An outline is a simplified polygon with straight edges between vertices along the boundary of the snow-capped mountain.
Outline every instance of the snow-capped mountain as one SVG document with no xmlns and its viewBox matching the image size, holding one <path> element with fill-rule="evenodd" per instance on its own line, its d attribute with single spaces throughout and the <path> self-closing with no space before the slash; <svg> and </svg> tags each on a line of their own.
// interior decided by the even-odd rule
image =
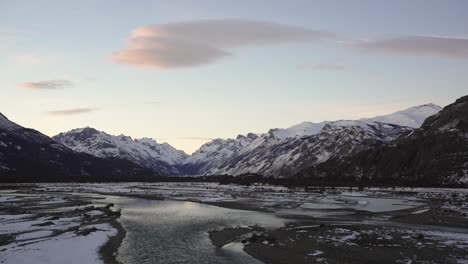
<svg viewBox="0 0 468 264">
<path fill-rule="evenodd" d="M 56 181 L 81 180 L 94 181 L 116 179 L 127 180 L 135 177 L 146 178 L 159 174 L 127 161 L 118 159 L 102 159 L 83 153 L 76 152 L 60 144 L 36 130 L 25 128 L 11 121 L 0 113 L 0 181 L 4 182 L 9 181 L 31 182 L 38 181 Z"/>
<path fill-rule="evenodd" d="M 238 135 L 236 139 L 216 139 L 207 143 L 202 146 L 189 157 L 185 161 L 180 167 L 185 174 L 195 175 L 212 174 L 227 173 L 227 169 L 222 169 L 227 163 L 236 161 L 239 155 L 261 148 L 265 148 L 279 144 L 287 139 L 316 134 L 329 122 L 314 123 L 310 122 L 305 122 L 286 129 L 270 129 L 267 133 L 259 135 L 250 132 L 246 136 L 242 135 Z"/>
<path fill-rule="evenodd" d="M 378 147 L 359 152 L 341 159 L 331 159 L 321 164 L 305 169 L 295 176 L 311 183 L 318 182 L 326 184 L 342 184 L 351 183 L 401 185 L 434 186 L 462 186 L 468 184 L 468 96 L 464 96 L 447 106 L 440 112 L 429 117 L 425 120 L 421 127 L 393 141 Z"/>
<path fill-rule="evenodd" d="M 272 135 L 275 133 L 267 133 L 259 137 L 250 144 L 256 144 L 256 148 L 246 148 L 231 154 L 230 158 L 222 160 L 218 160 L 215 167 L 212 162 L 204 174 L 222 174 L 237 175 L 247 173 L 256 173 L 268 176 L 287 176 L 300 170 L 305 167 L 323 162 L 333 157 L 343 157 L 355 152 L 393 140 L 402 134 L 411 131 L 411 128 L 377 122 L 365 121 L 337 121 L 326 124 L 317 134 L 304 136 L 290 137 L 272 144 Z M 207 167 L 201 166 L 202 170 Z"/>
<path fill-rule="evenodd" d="M 422 125 L 426 118 L 435 114 L 441 111 L 442 107 L 436 105 L 431 103 L 432 104 L 427 104 L 413 107 L 387 115 L 366 119 L 361 120 L 368 120 L 400 125 L 402 126 L 406 126 L 414 128 L 418 128 Z"/>
<path fill-rule="evenodd" d="M 271 129 L 266 133 L 258 135 L 251 133 L 245 135 L 240 135 L 235 139 L 216 139 L 203 145 L 190 156 L 181 151 L 177 150 L 166 143 L 160 144 L 150 138 L 134 139 L 123 135 L 115 136 L 90 128 L 77 129 L 57 135 L 53 139 L 75 151 L 87 153 L 97 157 L 107 158 L 109 157 L 125 159 L 144 167 L 153 169 L 164 175 L 195 175 L 256 173 L 275 176 L 288 175 L 304 167 L 323 162 L 330 158 L 342 157 L 363 149 L 390 141 L 416 127 L 420 126 L 426 117 L 438 112 L 441 108 L 432 104 L 428 104 L 406 109 L 389 115 L 366 119 L 351 121 L 326 121 L 318 123 L 306 122 L 284 129 L 279 128 Z"/>
<path fill-rule="evenodd" d="M 275 128 L 263 134 L 254 134 L 240 135 L 235 139 L 217 139 L 205 144 L 190 156 L 166 143 L 160 144 L 151 138 L 134 139 L 123 135 L 115 136 L 90 128 L 82 128 L 59 134 L 52 139 L 34 130 L 21 127 L 0 114 L 0 172 L 15 175 L 20 171 L 25 171 L 24 174 L 49 173 L 56 175 L 97 175 L 104 173 L 112 175 L 133 175 L 140 174 L 149 176 L 154 175 L 196 175 L 257 173 L 269 176 L 289 176 L 307 167 L 319 165 L 329 160 L 340 160 L 360 152 L 392 142 L 403 134 L 411 134 L 413 129 L 419 127 L 426 118 L 438 112 L 441 108 L 432 104 L 428 104 L 410 108 L 389 115 L 359 120 L 325 121 L 319 123 L 305 122 L 285 129 Z M 23 161 L 27 159 L 31 166 L 21 167 Z"/>
<path fill-rule="evenodd" d="M 318 123 L 306 122 L 284 129 L 271 129 L 266 133 L 258 136 L 250 137 L 239 136 L 235 139 L 217 139 L 204 145 L 184 162 L 182 166 L 184 173 L 199 175 L 218 174 L 227 174 L 236 175 L 246 173 L 256 173 L 275 176 L 286 175 L 306 166 L 321 163 L 332 157 L 342 157 L 369 147 L 393 140 L 416 127 L 420 126 L 426 118 L 438 112 L 441 108 L 432 104 L 427 104 L 406 109 L 389 115 L 359 120 L 326 121 Z"/>
<path fill-rule="evenodd" d="M 206 172 L 219 167 L 223 163 L 236 157 L 240 151 L 244 149 L 256 139 L 258 138 L 258 135 L 250 133 L 245 136 L 240 135 L 235 139 L 216 139 L 207 143 L 202 146 L 189 157 L 181 164 L 180 168 L 184 174 L 199 174 L 199 172 Z"/>
<path fill-rule="evenodd" d="M 75 151 L 87 153 L 97 157 L 106 158 L 111 157 L 125 159 L 133 162 L 147 168 L 150 168 L 165 175 L 176 175 L 180 174 L 175 165 L 182 163 L 189 156 L 182 151 L 176 149 L 166 143 L 159 144 L 154 140 L 150 138 L 134 139 L 124 135 L 114 136 L 92 128 L 87 127 L 72 130 L 68 132 L 62 133 L 53 137 L 54 140 L 62 144 Z"/>
<path fill-rule="evenodd" d="M 295 137 L 299 137 L 313 135 L 318 134 L 326 124 L 331 123 L 328 121 L 324 121 L 319 123 L 308 122 L 304 122 L 285 129 L 275 128 L 277 129 L 271 129 L 268 133 L 275 137 L 275 138 L 279 140 L 283 140 L 287 138 Z"/>
</svg>

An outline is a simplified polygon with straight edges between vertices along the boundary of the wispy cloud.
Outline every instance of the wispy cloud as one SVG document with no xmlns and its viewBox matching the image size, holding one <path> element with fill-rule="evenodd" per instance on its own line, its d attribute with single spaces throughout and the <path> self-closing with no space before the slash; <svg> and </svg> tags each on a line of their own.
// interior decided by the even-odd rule
<svg viewBox="0 0 468 264">
<path fill-rule="evenodd" d="M 364 52 L 377 53 L 387 53 L 422 56 L 438 56 L 458 58 L 468 59 L 468 38 L 458 37 L 434 36 L 401 36 L 398 37 L 376 40 L 361 41 L 355 44 L 355 47 Z"/>
<path fill-rule="evenodd" d="M 133 31 L 129 39 L 127 48 L 113 53 L 112 58 L 117 63 L 146 68 L 169 68 L 192 67 L 212 63 L 226 57 L 231 56 L 234 48 L 257 45 L 274 45 L 288 43 L 296 43 L 313 42 L 337 38 L 333 33 L 313 30 L 301 27 L 260 21 L 237 19 L 213 19 L 211 20 L 197 20 L 185 22 L 151 25 L 138 28 Z"/>
<path fill-rule="evenodd" d="M 329 72 L 344 71 L 346 70 L 346 67 L 342 65 L 338 64 L 301 64 L 296 66 L 297 69 L 307 71 L 325 71 Z"/>
<path fill-rule="evenodd" d="M 57 110 L 48 111 L 48 114 L 53 115 L 75 115 L 88 113 L 99 110 L 98 108 L 75 108 L 71 109 L 67 109 Z"/>
<path fill-rule="evenodd" d="M 73 86 L 72 82 L 67 80 L 44 80 L 46 81 L 30 82 L 26 82 L 17 84 L 18 88 L 34 90 L 55 90 L 67 88 Z"/>
</svg>

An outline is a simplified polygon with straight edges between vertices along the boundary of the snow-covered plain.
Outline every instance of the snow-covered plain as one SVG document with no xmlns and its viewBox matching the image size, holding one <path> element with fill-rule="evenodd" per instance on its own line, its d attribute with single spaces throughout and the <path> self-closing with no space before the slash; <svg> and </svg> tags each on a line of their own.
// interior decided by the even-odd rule
<svg viewBox="0 0 468 264">
<path fill-rule="evenodd" d="M 46 231 L 38 231 L 30 233 L 27 235 L 20 235 L 21 242 L 17 242 L 4 246 L 0 247 L 0 263 L 11 263 L 24 264 L 28 263 L 43 264 L 62 264 L 66 263 L 71 264 L 98 263 L 102 263 L 97 251 L 108 239 L 108 237 L 116 235 L 116 230 L 106 223 L 87 226 L 89 228 L 95 228 L 99 230 L 84 236 L 77 235 L 72 232 L 67 232 L 57 236 L 47 239 L 40 238 L 51 234 Z"/>
<path fill-rule="evenodd" d="M 70 203 L 70 195 L 57 194 L 53 196 L 38 194 L 21 194 L 13 192 L 1 191 L 0 196 L 1 206 L 0 215 L 0 263 L 10 264 L 60 264 L 67 263 L 71 264 L 96 263 L 102 263 L 98 250 L 107 242 L 109 238 L 117 234 L 117 230 L 104 220 L 100 218 L 104 213 L 99 210 L 83 211 L 75 210 L 77 204 Z M 49 208 L 61 208 L 62 213 L 47 213 Z M 7 208 L 16 208 L 35 211 L 33 213 L 25 212 L 19 212 L 15 209 L 5 210 Z"/>
</svg>

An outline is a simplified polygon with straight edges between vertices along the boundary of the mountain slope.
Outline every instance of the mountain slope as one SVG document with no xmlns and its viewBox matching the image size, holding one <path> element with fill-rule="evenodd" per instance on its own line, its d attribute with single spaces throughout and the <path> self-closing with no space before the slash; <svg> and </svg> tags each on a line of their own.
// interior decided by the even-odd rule
<svg viewBox="0 0 468 264">
<path fill-rule="evenodd" d="M 110 135 L 104 132 L 88 127 L 73 130 L 54 136 L 53 139 L 58 142 L 75 151 L 87 153 L 97 157 L 106 158 L 118 158 L 128 160 L 137 164 L 143 167 L 149 168 L 165 175 L 176 175 L 180 174 L 175 165 L 183 162 L 189 156 L 182 151 L 178 150 L 166 143 L 160 144 L 154 140 L 149 138 L 135 139 L 124 135 L 116 136 Z"/>
<path fill-rule="evenodd" d="M 435 114 L 442 110 L 442 107 L 438 106 L 434 104 L 426 104 L 422 105 L 413 107 L 387 115 L 374 117 L 375 118 L 361 119 L 364 120 L 376 121 L 379 122 L 393 124 L 415 128 L 419 128 L 423 123 L 426 118 Z"/>
<path fill-rule="evenodd" d="M 426 119 L 421 127 L 395 141 L 377 148 L 364 151 L 343 159 L 332 159 L 324 163 L 305 170 L 297 175 L 300 177 L 326 183 L 347 182 L 351 183 L 386 184 L 396 184 L 401 185 L 408 184 L 434 186 L 468 184 L 468 95 L 459 99 L 454 103 L 445 107 L 442 111 Z"/>
<path fill-rule="evenodd" d="M 87 154 L 75 152 L 60 144 L 48 137 L 35 130 L 22 127 L 8 120 L 4 115 L 0 114 L 0 181 L 4 182 L 9 181 L 28 181 L 32 182 L 41 181 L 54 181 L 58 180 L 63 181 L 71 180 L 78 181 L 85 180 L 89 181 L 110 180 L 128 180 L 138 177 L 141 179 L 145 177 L 151 177 L 157 174 L 125 160 L 111 159 L 105 159 L 97 158 Z"/>
</svg>

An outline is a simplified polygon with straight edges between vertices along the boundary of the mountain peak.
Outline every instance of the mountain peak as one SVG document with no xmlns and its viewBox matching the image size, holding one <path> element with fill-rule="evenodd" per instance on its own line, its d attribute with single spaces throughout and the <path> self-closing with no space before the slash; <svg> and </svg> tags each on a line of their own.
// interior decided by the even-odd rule
<svg viewBox="0 0 468 264">
<path fill-rule="evenodd" d="M 147 137 L 142 137 L 144 138 L 134 139 L 137 141 L 143 144 L 151 145 L 155 145 L 159 144 L 155 139 Z"/>
<path fill-rule="evenodd" d="M 371 118 L 365 118 L 360 120 L 383 122 L 384 123 L 393 124 L 415 128 L 419 128 L 423 123 L 425 119 L 441 111 L 443 107 L 431 103 L 410 107 L 406 109 L 399 111 L 386 115 L 379 116 Z"/>
<path fill-rule="evenodd" d="M 67 132 L 63 132 L 58 135 L 53 137 L 56 141 L 59 137 L 66 135 L 68 135 L 76 140 L 86 140 L 93 137 L 98 134 L 101 133 L 105 133 L 103 132 L 97 131 L 99 130 L 87 126 L 82 128 L 73 129 Z"/>
<path fill-rule="evenodd" d="M 427 103 L 429 104 L 425 104 L 418 106 L 415 107 L 430 107 L 438 109 L 439 109 L 443 108 L 433 103 Z"/>
<path fill-rule="evenodd" d="M 150 168 L 160 172 L 166 175 L 173 175 L 178 174 L 178 170 L 173 166 L 182 162 L 186 159 L 187 154 L 174 148 L 168 144 L 158 144 L 155 140 L 150 138 L 134 139 L 128 136 L 122 134 L 117 136 L 111 135 L 93 128 L 85 127 L 65 132 L 53 137 L 53 139 L 62 144 L 75 151 L 87 153 L 97 157 L 106 158 L 110 157 L 124 159 L 131 161 L 143 167 Z"/>
<path fill-rule="evenodd" d="M 252 133 L 248 133 L 247 136 L 247 138 L 254 140 L 258 138 L 259 136 L 256 134 Z"/>
</svg>

